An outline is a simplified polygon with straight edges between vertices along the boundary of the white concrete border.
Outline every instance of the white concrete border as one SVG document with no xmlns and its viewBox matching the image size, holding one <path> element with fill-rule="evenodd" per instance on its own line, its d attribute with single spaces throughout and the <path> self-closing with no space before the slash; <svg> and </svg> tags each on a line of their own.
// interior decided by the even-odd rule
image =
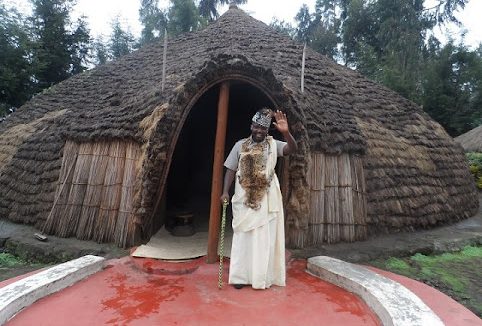
<svg viewBox="0 0 482 326">
<path fill-rule="evenodd" d="M 22 309 L 32 304 L 36 301 L 44 297 L 68 287 L 92 274 L 96 273 L 104 267 L 105 258 L 91 255 L 86 256 L 60 264 L 38 273 L 10 284 L 0 289 L 0 325 L 2 325 Z"/>
<path fill-rule="evenodd" d="M 345 262 L 334 258 L 323 256 L 308 258 L 308 272 L 355 294 L 362 298 L 375 313 L 384 325 L 409 326 L 414 326 L 418 325 L 423 326 L 432 326 L 445 325 L 442 321 L 421 299 L 408 289 L 397 282 L 382 276 L 368 269 L 361 266 Z"/>
</svg>

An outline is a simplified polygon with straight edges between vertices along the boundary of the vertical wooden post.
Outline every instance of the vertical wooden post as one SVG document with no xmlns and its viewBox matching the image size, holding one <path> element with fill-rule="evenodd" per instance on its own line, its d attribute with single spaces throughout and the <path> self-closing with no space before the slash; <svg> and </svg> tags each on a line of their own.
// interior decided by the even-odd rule
<svg viewBox="0 0 482 326">
<path fill-rule="evenodd" d="M 216 134 L 214 153 L 212 184 L 211 193 L 210 216 L 209 223 L 208 248 L 207 263 L 215 263 L 217 260 L 217 253 L 219 237 L 221 206 L 220 198 L 222 193 L 223 179 L 223 168 L 225 140 L 227 125 L 229 94 L 229 82 L 223 82 L 220 87 L 218 106 Z"/>
</svg>

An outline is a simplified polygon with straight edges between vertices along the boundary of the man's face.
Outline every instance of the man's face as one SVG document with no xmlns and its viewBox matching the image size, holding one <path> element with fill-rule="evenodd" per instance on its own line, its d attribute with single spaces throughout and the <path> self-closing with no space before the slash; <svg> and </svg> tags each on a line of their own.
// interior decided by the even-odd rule
<svg viewBox="0 0 482 326">
<path fill-rule="evenodd" d="M 251 125 L 251 133 L 252 139 L 256 142 L 262 142 L 265 138 L 266 137 L 268 132 L 268 128 L 266 128 L 258 124 L 253 122 Z"/>
</svg>

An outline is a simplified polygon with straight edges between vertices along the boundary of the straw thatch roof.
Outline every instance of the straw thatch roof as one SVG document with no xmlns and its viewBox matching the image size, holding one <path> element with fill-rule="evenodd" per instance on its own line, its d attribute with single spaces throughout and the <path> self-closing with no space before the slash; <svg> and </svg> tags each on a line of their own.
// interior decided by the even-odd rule
<svg viewBox="0 0 482 326">
<path fill-rule="evenodd" d="M 462 146 L 466 152 L 478 152 L 482 153 L 482 125 L 479 126 L 455 138 L 455 141 L 462 145 Z"/>
<path fill-rule="evenodd" d="M 383 87 L 307 48 L 304 93 L 300 92 L 300 76 L 303 46 L 282 35 L 236 8 L 232 9 L 202 31 L 185 34 L 168 42 L 165 91 L 161 93 L 163 44 L 152 44 L 120 59 L 75 76 L 48 89 L 31 100 L 0 125 L 0 216 L 16 221 L 42 226 L 50 212 L 58 184 L 64 146 L 67 140 L 78 142 L 92 142 L 111 139 L 131 141 L 142 145 L 142 167 L 136 187 L 133 224 L 144 236 L 149 235 L 152 215 L 159 189 L 166 177 L 172 144 L 175 140 L 177 126 L 185 117 L 190 106 L 202 91 L 223 79 L 238 78 L 250 81 L 271 95 L 275 103 L 287 111 L 293 133 L 300 146 L 299 152 L 290 159 L 290 192 L 286 207 L 288 224 L 304 229 L 309 208 L 307 200 L 307 177 L 310 161 L 310 153 L 319 152 L 330 154 L 349 153 L 362 156 L 365 173 L 369 224 L 372 230 L 396 230 L 433 225 L 472 216 L 477 206 L 476 192 L 461 149 L 444 130 L 416 105 L 392 91 Z"/>
</svg>

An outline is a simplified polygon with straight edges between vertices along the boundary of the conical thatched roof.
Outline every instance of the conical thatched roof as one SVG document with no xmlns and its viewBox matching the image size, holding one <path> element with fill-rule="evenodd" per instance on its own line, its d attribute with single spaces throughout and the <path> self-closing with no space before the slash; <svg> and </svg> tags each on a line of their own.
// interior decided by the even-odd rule
<svg viewBox="0 0 482 326">
<path fill-rule="evenodd" d="M 462 145 L 462 146 L 466 152 L 478 152 L 482 153 L 482 125 L 479 126 L 455 138 L 456 142 Z"/>
<path fill-rule="evenodd" d="M 185 118 L 187 108 L 203 90 L 224 79 L 235 78 L 252 81 L 272 96 L 274 102 L 287 111 L 293 133 L 300 145 L 300 150 L 290 161 L 290 193 L 287 200 L 287 223 L 303 229 L 308 223 L 306 216 L 309 212 L 307 175 L 310 164 L 310 153 L 340 154 L 345 153 L 361 156 L 365 170 L 368 223 L 374 230 L 396 230 L 433 225 L 467 217 L 475 212 L 477 205 L 475 190 L 461 149 L 446 132 L 414 103 L 307 48 L 304 93 L 300 91 L 301 66 L 303 46 L 282 35 L 236 8 L 232 9 L 202 31 L 185 34 L 168 42 L 165 91 L 161 93 L 163 44 L 152 44 L 120 59 L 73 77 L 37 95 L 0 125 L 0 217 L 41 226 L 51 210 L 59 180 L 64 145 L 67 140 L 82 142 L 104 140 L 128 140 L 142 145 L 142 168 L 136 186 L 133 225 L 149 236 L 149 221 L 160 185 L 167 175 L 169 154 L 176 135 L 176 128 Z"/>
</svg>

